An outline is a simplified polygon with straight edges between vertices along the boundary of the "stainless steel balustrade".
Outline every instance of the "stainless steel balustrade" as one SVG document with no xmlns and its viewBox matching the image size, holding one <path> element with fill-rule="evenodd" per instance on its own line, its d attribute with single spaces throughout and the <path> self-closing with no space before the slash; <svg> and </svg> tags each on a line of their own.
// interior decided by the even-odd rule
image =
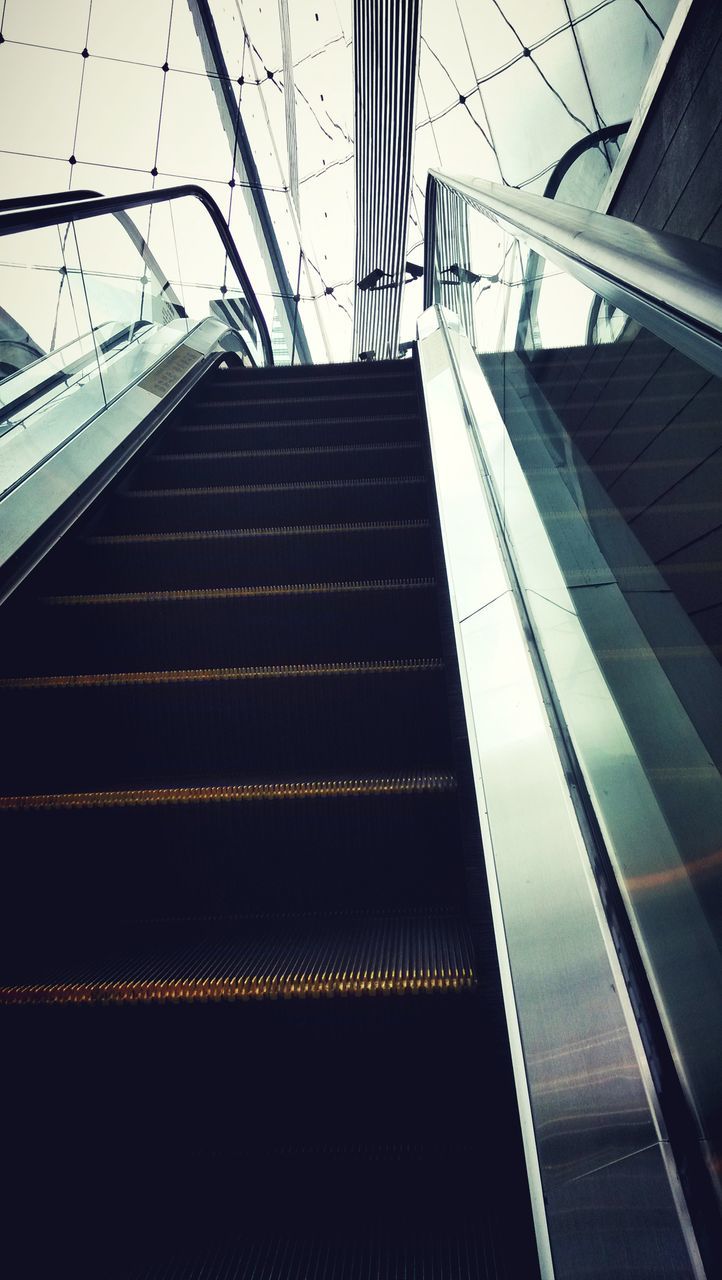
<svg viewBox="0 0 722 1280">
<path fill-rule="evenodd" d="M 560 1280 L 604 1280 L 624 1274 L 701 1278 L 703 1271 L 623 975 L 587 856 L 590 834 L 551 705 L 547 671 L 555 678 L 570 664 L 581 700 L 592 700 L 617 746 L 625 730 L 569 605 L 550 621 L 565 652 L 548 659 L 547 633 L 536 644 L 535 589 L 544 575 L 546 590 L 564 591 L 521 469 L 505 449 L 505 427 L 459 319 L 435 306 L 419 320 L 419 351 L 466 716 L 502 974 L 542 1274 Z M 516 497 L 502 515 L 497 499 L 501 473 L 511 478 Z M 631 784 L 655 813 L 640 769 Z M 632 749 L 619 762 L 632 771 Z"/>
<path fill-rule="evenodd" d="M 716 375 L 722 375 L 722 251 L 673 234 L 652 232 L 626 221 L 480 179 L 455 177 L 430 169 L 427 185 L 425 236 L 425 307 L 440 302 L 435 268 L 437 243 L 436 192 L 439 187 L 452 191 L 463 202 L 495 221 L 539 254 L 566 270 L 569 274 Z"/>
<path fill-rule="evenodd" d="M 594 879 L 589 891 L 609 949 L 617 951 L 630 997 L 617 1007 L 634 1013 L 642 1038 L 631 1035 L 661 1154 L 687 1239 L 691 1228 L 668 1153 L 672 1144 L 706 1262 L 719 1256 L 722 1182 L 722 944 L 718 896 L 722 841 L 722 788 L 718 756 L 722 671 L 628 517 L 602 486 L 616 456 L 607 444 L 643 349 L 669 343 L 669 370 L 651 390 L 651 422 L 635 419 L 639 451 L 666 431 L 667 416 L 653 416 L 695 367 L 712 416 L 685 435 L 683 419 L 644 477 L 698 448 L 702 466 L 720 463 L 722 344 L 722 250 L 485 181 L 431 171 L 426 189 L 425 311 L 418 332 L 462 668 L 467 665 L 467 720 L 478 767 L 481 821 L 500 887 L 501 947 L 508 946 L 514 1019 L 518 1020 L 556 1274 L 605 1275 L 602 1219 L 575 1235 L 576 1259 L 566 1252 L 584 1214 L 584 1193 L 604 1169 L 605 1194 L 617 1200 L 619 1237 L 644 1254 L 644 1233 L 653 1252 L 656 1227 L 644 1215 L 662 1186 L 651 1170 L 652 1147 L 635 1146 L 632 1110 L 626 1120 L 604 1101 L 610 1067 L 608 1034 L 595 1045 L 572 1032 L 604 985 L 592 927 L 580 927 L 581 900 L 564 895 L 575 874 L 561 834 L 549 845 L 551 791 L 537 794 L 536 829 L 527 822 L 521 797 L 534 786 L 526 770 L 523 684 L 532 669 L 567 787 Z M 550 1126 L 590 1155 L 610 1124 L 631 1154 L 580 1175 L 558 1164 L 564 1146 L 550 1142 Z M 584 423 L 589 393 L 595 428 L 608 449 L 597 472 L 544 392 L 544 371 L 560 379 L 559 401 Z M 540 331 L 523 310 L 530 273 L 550 299 Z M 460 407 L 469 443 L 451 443 L 451 403 Z M 495 534 L 475 534 L 482 498 Z M 465 501 L 472 465 L 482 482 L 474 504 Z M 542 900 L 544 882 L 558 886 L 557 909 Z M 696 494 L 699 509 L 719 503 L 718 490 Z M 609 368 L 587 394 L 582 378 L 595 369 Z M 702 1263 L 692 1243 L 687 1274 L 702 1274 Z M 552 881 L 536 881 L 541 856 Z M 591 1122 L 571 1136 L 587 1105 Z M 613 374 L 632 352 L 617 390 Z M 503 239 L 477 231 L 495 222 Z M 564 323 L 567 298 L 577 307 L 571 322 Z M 648 1254 L 649 1274 L 667 1274 Z M 554 1207 L 563 1187 L 566 1219 Z M 545 1082 L 543 1062 L 559 1067 Z M 551 1019 L 554 1043 L 543 1047 Z"/>
</svg>

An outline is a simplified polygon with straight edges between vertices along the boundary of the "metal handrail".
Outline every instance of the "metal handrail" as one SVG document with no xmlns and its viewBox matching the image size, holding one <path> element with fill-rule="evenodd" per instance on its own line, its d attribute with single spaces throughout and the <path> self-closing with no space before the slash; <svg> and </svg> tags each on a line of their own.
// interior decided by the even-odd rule
<svg viewBox="0 0 722 1280">
<path fill-rule="evenodd" d="M 665 232 L 653 232 L 619 218 L 590 211 L 480 179 L 454 177 L 436 170 L 429 170 L 426 193 L 425 258 L 425 307 L 433 305 L 437 223 L 437 188 L 445 188 L 526 243 L 532 250 L 555 264 L 716 375 L 722 375 L 722 249 Z"/>
<path fill-rule="evenodd" d="M 216 202 L 203 188 L 193 184 L 185 184 L 158 191 L 154 190 L 108 197 L 104 196 L 92 197 L 87 191 L 61 204 L 57 198 L 61 193 L 53 193 L 48 197 L 38 197 L 32 208 L 28 206 L 0 209 L 0 236 L 28 231 L 69 222 L 75 222 L 108 214 L 122 215 L 129 210 L 183 198 L 196 198 L 208 212 L 221 239 L 226 253 L 240 283 L 257 326 L 265 360 L 270 367 L 274 363 L 270 336 L 266 322 L 233 238 Z M 134 226 L 136 235 L 141 235 Z"/>
<path fill-rule="evenodd" d="M 0 201 L 0 214 L 16 210 L 64 204 L 71 200 L 82 200 L 99 197 L 103 194 L 90 189 L 79 189 L 8 198 Z"/>
</svg>

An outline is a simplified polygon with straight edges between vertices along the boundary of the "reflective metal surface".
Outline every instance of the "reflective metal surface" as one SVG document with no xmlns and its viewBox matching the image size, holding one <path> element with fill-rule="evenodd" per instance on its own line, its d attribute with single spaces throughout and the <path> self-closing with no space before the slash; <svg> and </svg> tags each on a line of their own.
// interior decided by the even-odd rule
<svg viewBox="0 0 722 1280">
<path fill-rule="evenodd" d="M 57 422 L 48 424 L 57 434 L 60 443 L 54 455 L 33 470 L 25 480 L 4 497 L 0 506 L 0 568 L 7 565 L 61 508 L 72 499 L 80 487 L 87 484 L 109 458 L 122 448 L 152 413 L 154 426 L 158 423 L 159 393 L 137 382 L 107 408 L 99 408 L 89 430 L 76 431 L 78 406 L 73 396 L 61 397 L 51 408 L 59 416 Z M 186 376 L 172 374 L 167 397 L 169 409 L 175 404 L 171 388 L 180 382 L 186 387 L 206 369 L 206 360 L 219 350 L 218 345 L 226 330 L 219 321 L 207 319 L 194 329 L 187 340 L 167 355 L 162 345 L 158 348 L 154 370 L 162 371 L 166 362 L 179 352 L 185 353 Z M 96 495 L 94 490 L 86 495 L 82 508 Z M 14 580 L 3 583 L 3 591 L 16 585 Z M 140 433 L 134 447 L 139 447 L 146 435 Z M 75 394 L 83 396 L 84 387 Z M 23 568 L 26 573 L 32 562 Z M 6 439 L 12 441 L 12 431 Z"/>
<path fill-rule="evenodd" d="M 622 976 L 591 873 L 589 857 L 550 718 L 544 685 L 530 643 L 516 572 L 504 545 L 509 527 L 521 535 L 534 580 L 562 633 L 573 613 L 544 531 L 527 521 L 531 500 L 522 474 L 515 476 L 506 430 L 470 346 L 453 319 L 437 310 L 422 317 L 419 347 L 463 687 L 487 867 L 497 898 L 498 946 L 509 973 L 508 1010 L 513 1042 L 517 1027 L 525 1072 L 516 1079 L 521 1112 L 532 1120 L 535 1154 L 529 1157 L 530 1185 L 537 1216 L 545 1215 L 539 1249 L 548 1238 L 556 1277 L 697 1276 L 703 1274 L 658 1116 L 651 1083 Z M 581 694 L 595 701 L 602 691 L 586 685 Z M 495 489 L 495 472 L 504 473 L 504 484 Z"/>
</svg>

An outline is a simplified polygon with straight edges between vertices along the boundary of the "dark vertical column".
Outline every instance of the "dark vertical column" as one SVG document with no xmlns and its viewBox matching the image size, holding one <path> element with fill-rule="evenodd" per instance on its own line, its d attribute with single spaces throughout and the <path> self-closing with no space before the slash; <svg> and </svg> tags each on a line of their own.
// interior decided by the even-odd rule
<svg viewBox="0 0 722 1280">
<path fill-rule="evenodd" d="M 415 102 L 421 6 L 420 0 L 354 0 L 356 164 L 356 281 L 353 350 L 354 359 L 362 350 L 373 350 L 379 359 L 396 354 L 403 283 L 414 132 Z"/>
</svg>

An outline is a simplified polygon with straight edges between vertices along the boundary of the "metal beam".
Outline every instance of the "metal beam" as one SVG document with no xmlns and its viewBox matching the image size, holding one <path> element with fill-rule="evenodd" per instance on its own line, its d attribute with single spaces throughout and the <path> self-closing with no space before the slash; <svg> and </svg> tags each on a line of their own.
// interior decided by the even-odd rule
<svg viewBox="0 0 722 1280">
<path fill-rule="evenodd" d="M 282 303 L 289 352 L 295 344 L 295 352 L 302 363 L 311 363 L 311 356 L 294 292 L 291 286 L 251 146 L 222 49 L 209 0 L 188 0 L 201 45 L 207 74 L 217 102 L 222 123 L 231 147 L 231 154 L 235 156 L 248 184 L 243 190 L 259 240 L 259 246 L 271 278 L 275 283 Z"/>
</svg>

